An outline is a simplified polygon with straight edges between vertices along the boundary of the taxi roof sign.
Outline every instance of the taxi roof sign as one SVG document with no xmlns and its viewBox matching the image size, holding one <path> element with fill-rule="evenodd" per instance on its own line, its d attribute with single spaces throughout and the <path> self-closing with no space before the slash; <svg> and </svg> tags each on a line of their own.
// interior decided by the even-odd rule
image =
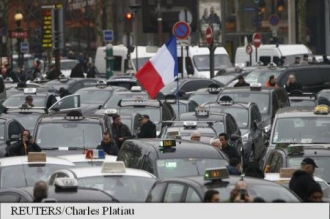
<svg viewBox="0 0 330 219">
<path fill-rule="evenodd" d="M 176 141 L 174 140 L 163 140 L 159 142 L 159 147 L 166 148 L 175 147 L 176 145 Z"/>
<path fill-rule="evenodd" d="M 117 113 L 117 109 L 106 109 L 105 112 L 106 115 L 112 115 Z"/>
<path fill-rule="evenodd" d="M 58 79 L 60 82 L 65 82 L 69 81 L 69 77 L 68 79 L 65 75 L 61 74 Z"/>
<path fill-rule="evenodd" d="M 209 94 L 218 94 L 219 93 L 221 89 L 219 85 L 217 84 L 212 84 L 208 86 L 207 90 Z"/>
<path fill-rule="evenodd" d="M 292 155 L 295 154 L 304 154 L 304 147 L 302 146 L 290 145 L 287 149 L 288 154 Z"/>
<path fill-rule="evenodd" d="M 132 86 L 131 89 L 132 92 L 142 92 L 142 87 L 140 86 Z"/>
<path fill-rule="evenodd" d="M 126 171 L 125 165 L 123 161 L 116 161 L 114 162 L 104 162 L 102 168 L 101 172 L 104 173 L 125 173 Z"/>
<path fill-rule="evenodd" d="M 87 150 L 86 150 L 85 154 L 86 154 L 85 158 L 88 159 L 105 159 L 105 154 L 104 150 L 89 149 Z"/>
<path fill-rule="evenodd" d="M 277 66 L 274 62 L 270 62 L 267 67 L 267 68 L 271 70 L 275 70 L 277 67 Z"/>
<path fill-rule="evenodd" d="M 250 89 L 251 91 L 255 90 L 260 91 L 262 86 L 262 84 L 260 83 L 251 83 L 250 85 Z"/>
<path fill-rule="evenodd" d="M 54 185 L 55 187 L 66 188 L 76 188 L 78 187 L 78 183 L 77 179 L 73 178 L 69 178 L 63 177 L 64 178 L 59 178 L 55 179 Z"/>
<path fill-rule="evenodd" d="M 314 110 L 314 114 L 325 115 L 329 114 L 329 107 L 326 105 L 319 105 L 315 107 Z"/>
<path fill-rule="evenodd" d="M 232 105 L 234 103 L 233 99 L 229 96 L 224 96 L 220 98 L 220 103 L 219 101 L 220 105 L 227 106 Z"/>
<path fill-rule="evenodd" d="M 199 107 L 196 107 L 195 113 L 196 117 L 208 117 L 209 115 L 209 111 L 206 107 L 202 106 L 197 106 Z"/>
<path fill-rule="evenodd" d="M 24 88 L 23 92 L 24 90 L 24 94 L 36 94 L 37 92 L 37 88 Z"/>
<path fill-rule="evenodd" d="M 98 88 L 101 88 L 102 89 L 107 87 L 107 82 L 104 80 L 100 80 L 98 81 L 97 81 L 95 86 Z"/>
<path fill-rule="evenodd" d="M 29 152 L 28 155 L 28 162 L 46 162 L 46 153 L 44 152 Z"/>
<path fill-rule="evenodd" d="M 168 137 L 173 137 L 180 136 L 180 132 L 178 131 L 168 131 L 167 134 Z"/>
<path fill-rule="evenodd" d="M 280 171 L 279 175 L 281 179 L 282 178 L 291 178 L 294 172 L 298 170 L 299 169 L 291 168 L 281 168 Z"/>
<path fill-rule="evenodd" d="M 218 180 L 225 179 L 229 178 L 229 173 L 227 168 L 225 167 L 221 167 L 223 168 L 210 168 L 205 170 L 204 176 L 204 180 Z"/>
<path fill-rule="evenodd" d="M 197 121 L 184 121 L 183 124 L 184 127 L 196 127 L 197 125 Z"/>
</svg>

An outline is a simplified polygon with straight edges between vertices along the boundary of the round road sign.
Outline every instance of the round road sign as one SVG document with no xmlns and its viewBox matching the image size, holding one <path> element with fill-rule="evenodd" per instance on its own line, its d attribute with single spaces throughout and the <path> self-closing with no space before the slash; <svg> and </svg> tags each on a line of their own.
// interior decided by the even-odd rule
<svg viewBox="0 0 330 219">
<path fill-rule="evenodd" d="M 187 22 L 179 21 L 173 25 L 173 27 L 172 31 L 174 35 L 175 35 L 178 40 L 184 40 L 188 38 L 191 32 L 191 30 L 190 26 Z"/>
<path fill-rule="evenodd" d="M 279 16 L 277 14 L 273 14 L 269 17 L 269 21 L 272 26 L 277 26 L 279 24 L 280 20 Z"/>
<path fill-rule="evenodd" d="M 246 53 L 249 55 L 251 55 L 253 51 L 253 49 L 251 45 L 249 43 L 246 47 Z"/>
<path fill-rule="evenodd" d="M 213 40 L 213 32 L 211 27 L 208 27 L 206 30 L 206 41 L 208 45 L 211 45 Z"/>
<path fill-rule="evenodd" d="M 261 43 L 262 39 L 261 41 L 261 34 L 259 33 L 254 33 L 252 39 L 253 44 L 256 48 L 260 47 Z"/>
</svg>

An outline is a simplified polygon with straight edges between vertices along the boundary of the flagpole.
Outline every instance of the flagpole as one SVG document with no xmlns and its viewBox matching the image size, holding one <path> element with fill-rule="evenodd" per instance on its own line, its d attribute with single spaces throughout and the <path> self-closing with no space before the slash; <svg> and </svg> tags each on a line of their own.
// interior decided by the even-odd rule
<svg viewBox="0 0 330 219">
<path fill-rule="evenodd" d="M 180 104 L 179 99 L 180 101 L 179 96 L 179 76 L 177 76 L 176 81 L 177 81 L 177 85 L 176 94 L 177 100 L 178 114 L 177 116 L 180 121 Z"/>
</svg>

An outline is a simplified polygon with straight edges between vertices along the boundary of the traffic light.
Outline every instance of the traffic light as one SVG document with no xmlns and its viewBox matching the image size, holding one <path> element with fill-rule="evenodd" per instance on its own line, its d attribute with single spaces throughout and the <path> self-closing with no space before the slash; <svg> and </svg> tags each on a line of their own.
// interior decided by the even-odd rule
<svg viewBox="0 0 330 219">
<path fill-rule="evenodd" d="M 132 32 L 133 30 L 133 13 L 129 12 L 128 11 L 125 15 L 125 32 L 128 33 Z"/>
<path fill-rule="evenodd" d="M 277 10 L 278 12 L 282 12 L 284 10 L 284 6 L 285 6 L 284 0 L 277 0 Z"/>
</svg>

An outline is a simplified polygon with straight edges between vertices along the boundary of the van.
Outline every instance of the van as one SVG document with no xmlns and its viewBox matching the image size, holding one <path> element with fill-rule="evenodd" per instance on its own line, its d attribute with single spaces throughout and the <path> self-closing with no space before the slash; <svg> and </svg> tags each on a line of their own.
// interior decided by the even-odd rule
<svg viewBox="0 0 330 219">
<path fill-rule="evenodd" d="M 180 46 L 178 46 L 177 54 L 178 58 L 178 65 L 179 73 L 183 73 L 183 77 L 191 76 L 201 78 L 210 78 L 210 51 L 208 47 L 190 46 L 188 48 L 188 57 L 187 55 L 187 51 L 184 46 L 182 51 Z M 228 54 L 224 47 L 216 47 L 214 54 L 214 76 L 218 70 L 233 67 Z M 182 60 L 182 52 L 185 58 Z M 185 66 L 185 68 L 182 72 L 182 66 Z"/>
<path fill-rule="evenodd" d="M 304 54 L 309 54 L 307 55 L 312 56 L 312 51 L 306 46 L 302 44 L 286 44 L 282 45 L 262 45 L 258 48 L 257 53 L 257 62 L 256 59 L 256 48 L 252 45 L 253 50 L 252 55 L 252 61 L 251 66 L 255 65 L 259 61 L 263 63 L 264 65 L 268 65 L 269 63 L 273 62 L 278 65 L 280 60 L 282 56 L 286 56 L 286 64 L 290 65 L 294 63 L 296 57 L 301 57 L 302 60 Z M 250 56 L 246 52 L 246 48 L 247 47 L 243 46 L 236 49 L 235 62 L 236 65 L 246 64 L 246 62 L 250 62 Z"/>
<path fill-rule="evenodd" d="M 133 70 L 135 71 L 142 67 L 149 59 L 155 55 L 158 49 L 158 47 L 148 46 L 137 46 L 131 54 L 131 58 L 132 62 L 130 63 L 132 67 Z M 126 72 L 128 64 L 126 63 L 127 61 L 127 53 L 128 51 L 126 46 L 124 45 L 115 45 L 117 46 L 113 46 L 114 66 L 113 73 L 114 75 Z M 100 73 L 101 77 L 105 77 L 106 73 L 106 46 L 102 46 L 104 47 L 98 47 L 97 50 L 95 58 L 95 65 L 98 70 Z M 136 61 L 136 54 L 138 58 Z M 138 67 L 135 66 L 138 65 Z"/>
</svg>

